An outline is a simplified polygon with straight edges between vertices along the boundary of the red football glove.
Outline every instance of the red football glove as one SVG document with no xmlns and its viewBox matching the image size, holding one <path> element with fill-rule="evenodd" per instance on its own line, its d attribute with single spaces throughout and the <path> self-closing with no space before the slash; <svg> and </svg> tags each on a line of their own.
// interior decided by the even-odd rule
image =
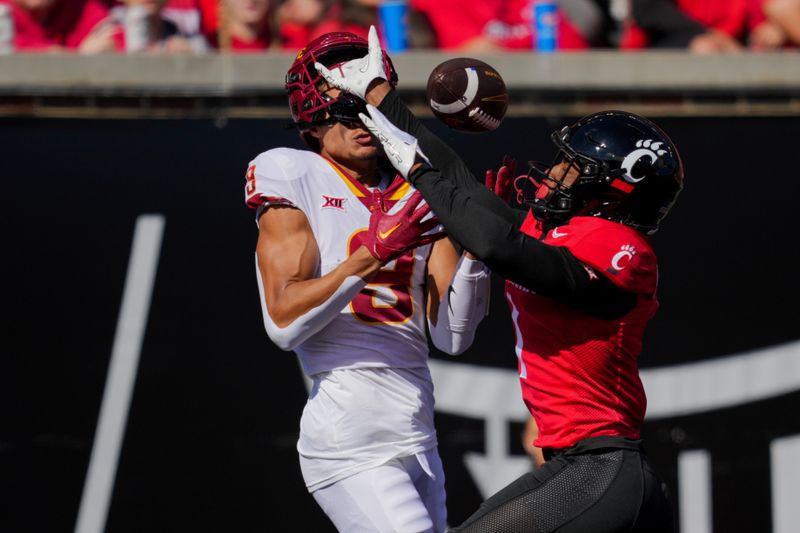
<svg viewBox="0 0 800 533">
<path fill-rule="evenodd" d="M 418 191 L 413 194 L 399 211 L 393 214 L 388 214 L 384 208 L 383 197 L 376 191 L 377 201 L 372 212 L 367 236 L 363 243 L 373 257 L 384 263 L 391 261 L 409 250 L 443 238 L 446 233 L 440 232 L 428 235 L 423 235 L 439 224 L 438 218 L 434 217 L 424 221 L 421 220 L 430 212 L 430 206 L 426 204 L 421 207 L 417 208 L 422 199 L 422 195 Z"/>
<path fill-rule="evenodd" d="M 495 176 L 493 168 L 486 171 L 485 183 L 486 187 L 504 201 L 508 202 L 510 198 L 511 187 L 516 171 L 517 165 L 516 160 L 506 155 L 503 159 L 502 165 Z"/>
</svg>

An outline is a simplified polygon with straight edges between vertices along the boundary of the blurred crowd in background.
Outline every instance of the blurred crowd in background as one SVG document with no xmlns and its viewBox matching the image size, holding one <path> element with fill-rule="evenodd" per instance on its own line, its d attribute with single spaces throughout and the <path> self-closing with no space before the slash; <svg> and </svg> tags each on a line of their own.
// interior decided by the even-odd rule
<svg viewBox="0 0 800 533">
<path fill-rule="evenodd" d="M 82 53 L 207 53 L 216 52 L 246 53 L 273 50 L 298 50 L 316 36 L 331 31 L 349 31 L 366 37 L 369 26 L 375 24 L 386 38 L 379 11 L 383 0 L 0 0 L 0 53 L 70 51 Z M 555 50 L 673 48 L 698 53 L 780 50 L 800 45 L 800 0 L 554 0 Z M 543 0 L 407 0 L 403 22 L 406 49 L 430 49 L 477 54 L 511 50 L 537 50 L 537 26 L 533 6 Z"/>
</svg>

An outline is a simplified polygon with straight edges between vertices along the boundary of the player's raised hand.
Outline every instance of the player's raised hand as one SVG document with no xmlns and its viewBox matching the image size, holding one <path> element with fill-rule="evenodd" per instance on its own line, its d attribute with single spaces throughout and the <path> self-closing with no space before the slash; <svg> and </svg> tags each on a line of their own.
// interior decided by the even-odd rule
<svg viewBox="0 0 800 533">
<path fill-rule="evenodd" d="M 362 113 L 358 115 L 367 129 L 380 141 L 389 160 L 402 176 L 406 179 L 418 156 L 430 166 L 430 161 L 418 146 L 418 140 L 410 134 L 398 128 L 393 124 L 374 106 L 367 104 L 368 116 Z"/>
<path fill-rule="evenodd" d="M 368 41 L 368 52 L 366 56 L 348 61 L 331 69 L 329 69 L 320 63 L 315 63 L 315 68 L 329 84 L 342 90 L 358 96 L 363 100 L 370 85 L 376 79 L 386 80 L 386 76 L 383 53 L 375 27 L 371 25 L 369 30 Z"/>
<path fill-rule="evenodd" d="M 495 175 L 493 168 L 486 171 L 485 180 L 486 187 L 501 199 L 507 202 L 509 201 L 512 187 L 512 183 L 515 177 L 517 165 L 516 159 L 506 155 L 503 159 L 502 165 Z"/>
<path fill-rule="evenodd" d="M 445 237 L 445 232 L 428 233 L 440 223 L 435 216 L 423 220 L 430 212 L 430 206 L 426 204 L 419 206 L 422 199 L 422 194 L 416 191 L 396 213 L 387 213 L 384 208 L 382 199 L 375 205 L 371 214 L 368 234 L 363 244 L 374 258 L 384 264 L 412 249 Z"/>
</svg>

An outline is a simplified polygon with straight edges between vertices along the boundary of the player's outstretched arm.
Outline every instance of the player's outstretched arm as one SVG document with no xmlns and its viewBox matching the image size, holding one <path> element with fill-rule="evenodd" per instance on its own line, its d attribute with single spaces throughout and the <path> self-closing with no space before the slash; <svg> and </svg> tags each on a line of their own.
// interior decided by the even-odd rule
<svg viewBox="0 0 800 533">
<path fill-rule="evenodd" d="M 590 276 L 582 263 L 563 247 L 547 245 L 523 233 L 519 225 L 508 221 L 495 211 L 488 208 L 450 180 L 443 177 L 440 171 L 416 159 L 413 165 L 408 162 L 417 155 L 413 148 L 415 144 L 404 131 L 397 135 L 394 126 L 386 123 L 385 118 L 375 121 L 362 114 L 361 118 L 367 128 L 380 140 L 392 163 L 424 197 L 436 213 L 450 236 L 456 240 L 498 274 L 536 292 L 556 299 L 599 318 L 615 318 L 630 310 L 636 298 L 635 294 L 623 292 L 605 277 Z M 382 117 L 371 105 L 367 109 L 374 118 Z"/>
<path fill-rule="evenodd" d="M 381 268 L 381 263 L 364 246 L 358 249 L 335 269 L 322 277 L 316 277 L 319 261 L 319 250 L 306 217 L 300 210 L 288 207 L 273 207 L 266 210 L 259 220 L 259 236 L 256 250 L 260 292 L 264 306 L 264 321 L 267 332 L 273 342 L 283 350 L 292 350 L 326 325 L 366 286 L 367 282 Z"/>
<path fill-rule="evenodd" d="M 415 137 L 421 150 L 429 157 L 433 166 L 441 171 L 444 177 L 472 196 L 483 205 L 493 210 L 500 216 L 512 223 L 520 224 L 524 218 L 525 212 L 511 207 L 504 201 L 486 189 L 480 181 L 472 174 L 467 166 L 453 149 L 424 126 L 402 101 L 396 91 L 392 90 L 388 83 L 378 85 L 367 93 L 367 102 L 376 107 L 397 127 Z"/>
<path fill-rule="evenodd" d="M 493 271 L 504 278 L 543 295 L 551 297 L 597 318 L 606 319 L 618 318 L 631 310 L 636 300 L 636 295 L 619 289 L 604 276 L 591 276 L 582 263 L 565 248 L 546 244 L 522 232 L 517 225 L 510 223 L 463 192 L 437 170 L 418 163 L 409 174 L 409 182 L 422 193 L 450 235 L 481 260 Z"/>
</svg>

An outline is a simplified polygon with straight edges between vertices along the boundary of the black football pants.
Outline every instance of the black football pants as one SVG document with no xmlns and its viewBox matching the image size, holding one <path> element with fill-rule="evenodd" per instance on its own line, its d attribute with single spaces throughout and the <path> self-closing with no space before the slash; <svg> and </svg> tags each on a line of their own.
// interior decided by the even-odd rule
<svg viewBox="0 0 800 533">
<path fill-rule="evenodd" d="M 597 437 L 582 441 L 570 448 L 549 453 L 548 461 L 534 472 L 525 474 L 484 502 L 477 511 L 460 526 L 449 531 L 452 533 L 614 533 L 619 532 L 674 533 L 673 508 L 667 488 L 650 465 L 638 441 L 616 437 Z"/>
</svg>

